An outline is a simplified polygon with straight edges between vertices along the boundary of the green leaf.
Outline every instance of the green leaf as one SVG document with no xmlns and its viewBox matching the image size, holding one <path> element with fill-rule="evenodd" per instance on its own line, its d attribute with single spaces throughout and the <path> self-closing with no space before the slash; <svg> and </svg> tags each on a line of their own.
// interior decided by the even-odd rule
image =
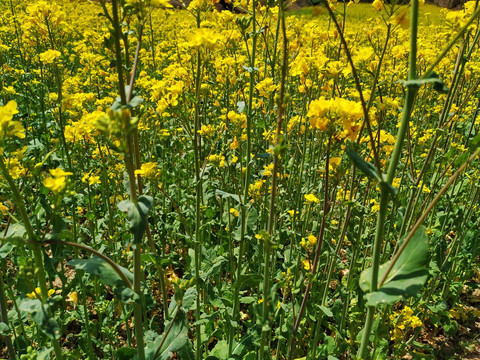
<svg viewBox="0 0 480 360">
<path fill-rule="evenodd" d="M 244 274 L 240 276 L 240 278 L 233 284 L 232 288 L 234 289 L 238 286 L 240 290 L 250 289 L 262 281 L 262 276 L 258 274 Z"/>
<path fill-rule="evenodd" d="M 26 235 L 26 231 L 25 227 L 21 224 L 19 223 L 15 223 L 10 226 L 6 235 L 4 238 L 10 242 L 14 242 L 15 244 L 22 243 L 25 239 Z"/>
<path fill-rule="evenodd" d="M 130 222 L 130 229 L 134 236 L 134 241 L 136 244 L 140 243 L 147 226 L 147 215 L 148 211 L 152 208 L 153 198 L 149 196 L 141 195 L 143 196 L 138 197 L 136 205 L 129 200 L 125 200 L 121 202 L 117 205 L 122 212 L 126 212 Z"/>
<path fill-rule="evenodd" d="M 3 259 L 7 257 L 14 247 L 13 243 L 9 242 L 7 242 L 1 247 L 0 248 L 0 259 Z"/>
<path fill-rule="evenodd" d="M 53 347 L 49 347 L 51 348 L 44 349 L 40 351 L 37 351 L 36 358 L 36 360 L 41 360 L 50 359 L 50 358 L 49 354 L 53 351 Z"/>
<path fill-rule="evenodd" d="M 243 355 L 245 351 L 251 350 L 255 348 L 255 346 L 253 342 L 256 336 L 252 333 L 243 336 L 238 344 L 234 344 L 232 355 L 236 355 L 238 356 Z"/>
<path fill-rule="evenodd" d="M 0 336 L 9 336 L 11 335 L 11 331 L 9 327 L 6 323 L 2 322 L 0 322 Z"/>
<path fill-rule="evenodd" d="M 213 349 L 210 354 L 213 356 L 218 358 L 219 359 L 228 359 L 228 344 L 226 340 L 222 340 L 218 342 Z"/>
<path fill-rule="evenodd" d="M 372 164 L 367 162 L 352 149 L 348 143 L 346 147 L 346 152 L 349 157 L 357 168 L 358 168 L 368 177 L 373 180 L 376 180 L 380 182 L 383 181 L 383 180 L 377 172 L 376 167 Z"/>
<path fill-rule="evenodd" d="M 241 203 L 238 195 L 222 191 L 222 190 L 217 189 L 215 192 L 215 194 L 223 198 L 227 198 L 229 197 L 233 199 L 238 203 Z"/>
<path fill-rule="evenodd" d="M 257 220 L 259 215 L 257 210 L 256 209 L 252 207 L 248 213 L 247 218 L 247 227 L 251 229 L 255 224 Z"/>
<path fill-rule="evenodd" d="M 408 80 L 407 81 L 401 80 L 399 81 L 402 85 L 406 87 L 411 86 L 421 87 L 423 85 L 429 83 L 433 83 L 433 89 L 438 92 L 445 93 L 447 93 L 449 90 L 448 86 L 443 82 L 435 72 L 433 72 L 430 76 L 430 77 L 426 79 L 422 79 Z"/>
<path fill-rule="evenodd" d="M 191 287 L 187 289 L 183 297 L 182 303 L 182 307 L 183 307 L 185 311 L 189 311 L 193 305 L 196 299 L 198 294 L 196 289 Z"/>
<path fill-rule="evenodd" d="M 187 319 L 184 311 L 178 310 L 179 312 L 175 318 L 175 320 L 171 327 L 169 323 L 165 323 L 165 329 L 170 329 L 164 340 L 163 339 L 165 335 L 157 336 L 155 340 L 147 343 L 145 351 L 146 360 L 152 360 L 155 353 L 163 340 L 163 344 L 156 359 L 165 360 L 170 359 L 174 352 L 176 352 L 179 359 L 186 360 L 193 360 L 194 356 L 192 344 L 188 337 Z"/>
<path fill-rule="evenodd" d="M 96 256 L 94 256 L 88 259 L 75 259 L 68 262 L 67 264 L 78 270 L 83 270 L 91 275 L 98 276 L 100 280 L 103 284 L 111 287 L 117 297 L 124 303 L 130 303 L 135 301 L 138 299 L 138 295 L 130 289 L 117 272 L 104 260 Z M 128 279 L 133 283 L 133 274 L 127 269 L 117 265 L 126 277 Z"/>
<path fill-rule="evenodd" d="M 333 317 L 333 313 L 332 312 L 329 308 L 322 305 L 319 306 L 319 307 L 322 312 L 328 317 Z"/>
<path fill-rule="evenodd" d="M 115 353 L 117 359 L 122 360 L 129 360 L 134 359 L 135 355 L 137 354 L 137 350 L 135 348 L 131 347 L 125 347 L 118 349 Z"/>
<path fill-rule="evenodd" d="M 54 319 L 49 316 L 49 306 L 51 302 L 44 304 L 38 299 L 27 299 L 22 302 L 19 307 L 21 312 L 26 312 L 32 315 L 35 321 L 39 326 L 40 328 L 49 339 L 57 339 L 61 336 L 59 324 Z"/>
<path fill-rule="evenodd" d="M 382 287 L 375 292 L 367 294 L 367 306 L 375 306 L 379 304 L 393 304 L 407 297 L 416 295 L 425 282 L 428 276 L 428 271 L 427 267 L 428 261 L 428 239 L 425 228 L 422 226 L 416 232 L 400 256 L 390 272 Z M 360 287 L 365 292 L 369 292 L 371 287 L 372 268 L 370 267 L 362 272 L 360 278 Z M 379 267 L 378 279 L 381 279 L 387 270 L 389 263 L 385 263 Z"/>
</svg>

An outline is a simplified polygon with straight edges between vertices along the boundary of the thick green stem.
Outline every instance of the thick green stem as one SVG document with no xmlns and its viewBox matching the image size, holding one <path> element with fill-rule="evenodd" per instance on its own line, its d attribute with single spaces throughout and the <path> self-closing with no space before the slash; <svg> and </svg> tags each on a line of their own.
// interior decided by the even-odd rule
<svg viewBox="0 0 480 360">
<path fill-rule="evenodd" d="M 373 245 L 372 264 L 372 272 L 370 293 L 378 290 L 378 274 L 380 262 L 380 254 L 384 237 L 385 222 L 389 200 L 389 194 L 388 185 L 393 180 L 402 151 L 403 145 L 409 122 L 411 113 L 418 87 L 410 84 L 407 87 L 407 92 L 406 99 L 403 110 L 400 128 L 397 134 L 395 147 L 392 154 L 388 169 L 386 181 L 380 184 L 381 192 L 380 208 L 377 217 L 375 241 Z M 418 0 L 413 0 L 411 9 L 410 50 L 408 80 L 416 80 L 416 75 L 417 34 L 418 22 Z M 368 306 L 362 338 L 359 350 L 357 355 L 361 359 L 367 358 L 371 332 L 376 306 Z"/>
<path fill-rule="evenodd" d="M 114 35 L 116 62 L 120 97 L 122 106 L 126 106 L 128 101 L 125 87 L 122 64 L 123 64 L 120 40 L 122 37 L 118 12 L 118 5 L 117 0 L 112 0 L 112 24 L 114 28 Z M 133 157 L 134 145 L 132 133 L 129 131 L 125 134 L 125 140 L 127 147 L 125 154 L 125 163 L 129 180 L 130 194 L 130 200 L 135 206 L 137 202 L 137 194 L 134 170 L 134 164 Z M 142 299 L 141 282 L 143 279 L 143 274 L 141 266 L 141 259 L 142 237 L 134 234 L 133 239 L 134 244 L 133 253 L 134 276 L 133 289 Z M 139 360 L 145 360 L 145 355 L 143 333 L 143 319 L 142 302 L 134 303 L 134 320 L 135 334 L 137 345 L 137 355 Z M 128 110 L 122 110 L 122 114 L 126 129 L 130 129 L 130 114 Z"/>
</svg>

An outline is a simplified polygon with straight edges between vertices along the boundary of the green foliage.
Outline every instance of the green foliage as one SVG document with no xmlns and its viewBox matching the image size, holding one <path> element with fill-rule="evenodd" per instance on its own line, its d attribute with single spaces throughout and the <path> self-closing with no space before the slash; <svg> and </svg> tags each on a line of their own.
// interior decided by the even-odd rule
<svg viewBox="0 0 480 360">
<path fill-rule="evenodd" d="M 372 268 L 368 268 L 361 273 L 360 280 L 360 286 L 363 291 L 367 293 L 367 306 L 375 306 L 381 304 L 393 304 L 410 296 L 415 296 L 424 284 L 428 276 L 428 271 L 427 267 L 428 261 L 428 239 L 425 228 L 422 225 L 415 233 L 392 268 L 382 286 L 376 292 L 370 292 L 371 286 L 371 278 Z M 389 267 L 390 263 L 385 263 L 380 266 L 378 274 L 380 280 L 384 275 Z"/>
</svg>

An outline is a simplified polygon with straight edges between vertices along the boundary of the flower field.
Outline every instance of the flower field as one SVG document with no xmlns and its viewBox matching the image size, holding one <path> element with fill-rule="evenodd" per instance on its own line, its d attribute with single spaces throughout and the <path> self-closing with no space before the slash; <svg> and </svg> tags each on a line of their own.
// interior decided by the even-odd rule
<svg viewBox="0 0 480 360">
<path fill-rule="evenodd" d="M 233 11 L 217 11 L 212 0 L 193 0 L 188 6 L 175 10 L 166 0 L 54 1 L 4 0 L 0 6 L 0 358 L 29 360 L 52 359 L 289 359 L 458 359 L 479 351 L 480 311 L 480 52 L 478 48 L 480 12 L 475 1 L 465 2 L 463 11 L 444 10 L 412 0 L 410 4 L 377 0 L 370 4 L 328 2 L 305 10 L 286 11 L 287 3 L 254 0 L 235 3 Z"/>
</svg>

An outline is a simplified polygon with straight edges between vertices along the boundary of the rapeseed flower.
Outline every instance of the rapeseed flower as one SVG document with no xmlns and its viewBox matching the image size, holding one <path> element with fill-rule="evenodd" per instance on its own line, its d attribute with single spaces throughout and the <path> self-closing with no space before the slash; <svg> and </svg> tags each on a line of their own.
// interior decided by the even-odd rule
<svg viewBox="0 0 480 360">
<path fill-rule="evenodd" d="M 320 201 L 315 195 L 311 194 L 305 194 L 304 197 L 306 201 L 307 204 L 313 204 L 311 203 L 319 204 L 320 202 Z"/>
<path fill-rule="evenodd" d="M 18 113 L 17 107 L 17 103 L 13 100 L 8 102 L 5 106 L 0 106 L 0 141 L 10 138 L 14 136 L 22 139 L 25 138 L 25 130 L 22 124 L 18 121 L 13 121 L 13 116 Z"/>
<path fill-rule="evenodd" d="M 41 299 L 41 291 L 40 287 L 36 287 L 34 291 L 30 293 L 26 294 L 27 298 L 34 298 Z M 49 289 L 47 293 L 48 298 L 49 297 L 52 296 L 55 292 L 55 290 L 53 289 Z"/>
<path fill-rule="evenodd" d="M 51 176 L 43 180 L 43 185 L 49 189 L 55 194 L 62 192 L 65 188 L 67 183 L 67 176 L 73 175 L 73 173 L 64 171 L 60 168 L 58 168 L 49 170 Z"/>
<path fill-rule="evenodd" d="M 60 58 L 61 54 L 59 51 L 55 50 L 48 50 L 40 54 L 40 61 L 45 64 L 51 64 L 53 63 Z"/>
<path fill-rule="evenodd" d="M 142 163 L 140 169 L 135 170 L 135 175 L 139 175 L 145 178 L 157 178 L 160 174 L 159 170 L 157 170 L 158 164 L 159 163 L 153 162 Z"/>
</svg>

